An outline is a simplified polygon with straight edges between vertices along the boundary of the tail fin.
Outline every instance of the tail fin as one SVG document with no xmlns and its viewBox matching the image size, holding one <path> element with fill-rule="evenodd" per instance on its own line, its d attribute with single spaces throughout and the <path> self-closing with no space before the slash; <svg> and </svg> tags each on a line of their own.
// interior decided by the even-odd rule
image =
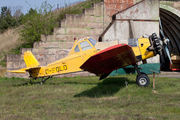
<svg viewBox="0 0 180 120">
<path fill-rule="evenodd" d="M 27 67 L 38 67 L 40 65 L 37 60 L 34 56 L 31 51 L 26 51 L 28 52 L 24 52 L 24 60 Z"/>
</svg>

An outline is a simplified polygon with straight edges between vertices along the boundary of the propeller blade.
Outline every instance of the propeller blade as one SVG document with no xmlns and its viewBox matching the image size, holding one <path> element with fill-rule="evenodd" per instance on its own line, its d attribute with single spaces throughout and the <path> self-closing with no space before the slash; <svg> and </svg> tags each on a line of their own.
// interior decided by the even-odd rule
<svg viewBox="0 0 180 120">
<path fill-rule="evenodd" d="M 160 31 L 163 37 L 164 47 L 170 62 L 172 65 L 172 63 L 169 51 L 167 45 L 169 43 L 169 39 L 166 39 L 164 35 L 162 26 L 161 21 L 161 19 L 159 19 L 160 29 L 161 27 Z"/>
<path fill-rule="evenodd" d="M 159 19 L 160 27 L 161 28 L 160 31 L 164 39 L 165 39 L 165 37 L 163 31 L 162 24 L 161 23 L 161 19 Z"/>
<path fill-rule="evenodd" d="M 162 24 L 161 23 L 161 19 L 159 19 L 160 27 L 163 32 Z"/>
<path fill-rule="evenodd" d="M 164 40 L 165 38 L 164 34 L 162 30 L 160 30 L 161 33 L 163 37 Z"/>
<path fill-rule="evenodd" d="M 171 65 L 172 63 L 169 51 L 166 45 L 165 48 L 165 49 L 170 62 L 171 62 Z"/>
</svg>

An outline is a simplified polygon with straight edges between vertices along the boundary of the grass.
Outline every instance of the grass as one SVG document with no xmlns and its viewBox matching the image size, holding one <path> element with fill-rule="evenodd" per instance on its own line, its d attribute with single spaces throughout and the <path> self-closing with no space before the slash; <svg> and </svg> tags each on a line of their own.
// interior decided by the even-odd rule
<svg viewBox="0 0 180 120">
<path fill-rule="evenodd" d="M 19 42 L 18 41 L 19 36 L 18 29 L 19 28 L 15 28 L 13 29 L 9 29 L 5 32 L 1 34 L 0 35 L 0 61 L 3 60 L 4 60 L 4 55 L 8 53 L 9 52 L 11 52 L 11 49 L 16 48 L 17 45 L 21 43 Z"/>
<path fill-rule="evenodd" d="M 179 78 L 164 78 L 156 77 L 156 87 L 153 91 L 152 86 L 152 79 L 150 76 L 151 84 L 145 88 L 136 86 L 135 80 L 136 76 L 134 75 L 128 75 L 126 76 L 110 77 L 102 81 L 98 81 L 98 77 L 86 77 L 64 78 L 53 78 L 53 84 L 49 79 L 44 85 L 35 84 L 34 81 L 30 84 L 28 79 L 16 78 L 0 78 L 0 118 L 3 119 L 57 119 L 95 119 L 93 120 L 102 119 L 115 119 L 119 120 L 134 119 L 145 119 L 149 120 L 156 119 L 169 119 L 174 120 L 180 118 L 180 94 L 179 90 L 180 82 Z M 125 81 L 128 81 L 128 95 L 125 85 Z"/>
</svg>

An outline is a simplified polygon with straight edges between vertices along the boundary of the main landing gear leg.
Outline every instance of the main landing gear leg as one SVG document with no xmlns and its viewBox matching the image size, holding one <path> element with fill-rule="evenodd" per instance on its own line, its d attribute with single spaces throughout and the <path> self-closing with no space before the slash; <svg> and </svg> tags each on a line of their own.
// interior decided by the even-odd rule
<svg viewBox="0 0 180 120">
<path fill-rule="evenodd" d="M 49 77 L 44 80 L 43 81 L 44 78 L 41 79 L 43 80 L 39 83 L 42 84 L 51 77 L 49 75 Z"/>
<path fill-rule="evenodd" d="M 149 78 L 146 73 L 140 72 L 139 68 L 138 70 L 138 66 L 139 65 L 135 64 L 133 65 L 138 74 L 136 78 L 136 81 L 137 85 L 141 86 L 146 87 L 148 86 L 150 82 Z"/>
</svg>

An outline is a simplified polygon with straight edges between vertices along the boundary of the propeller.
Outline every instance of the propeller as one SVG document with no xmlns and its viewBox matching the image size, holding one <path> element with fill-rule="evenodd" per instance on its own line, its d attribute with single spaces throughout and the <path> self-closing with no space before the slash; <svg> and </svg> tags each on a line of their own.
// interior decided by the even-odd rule
<svg viewBox="0 0 180 120">
<path fill-rule="evenodd" d="M 169 60 L 171 63 L 172 65 L 171 56 L 170 58 L 170 53 L 167 46 L 170 41 L 170 40 L 166 38 L 163 32 L 162 24 L 161 23 L 161 19 L 159 19 L 160 27 L 160 32 L 163 37 L 162 43 L 163 42 L 162 44 L 164 45 L 166 53 L 169 59 Z"/>
</svg>

